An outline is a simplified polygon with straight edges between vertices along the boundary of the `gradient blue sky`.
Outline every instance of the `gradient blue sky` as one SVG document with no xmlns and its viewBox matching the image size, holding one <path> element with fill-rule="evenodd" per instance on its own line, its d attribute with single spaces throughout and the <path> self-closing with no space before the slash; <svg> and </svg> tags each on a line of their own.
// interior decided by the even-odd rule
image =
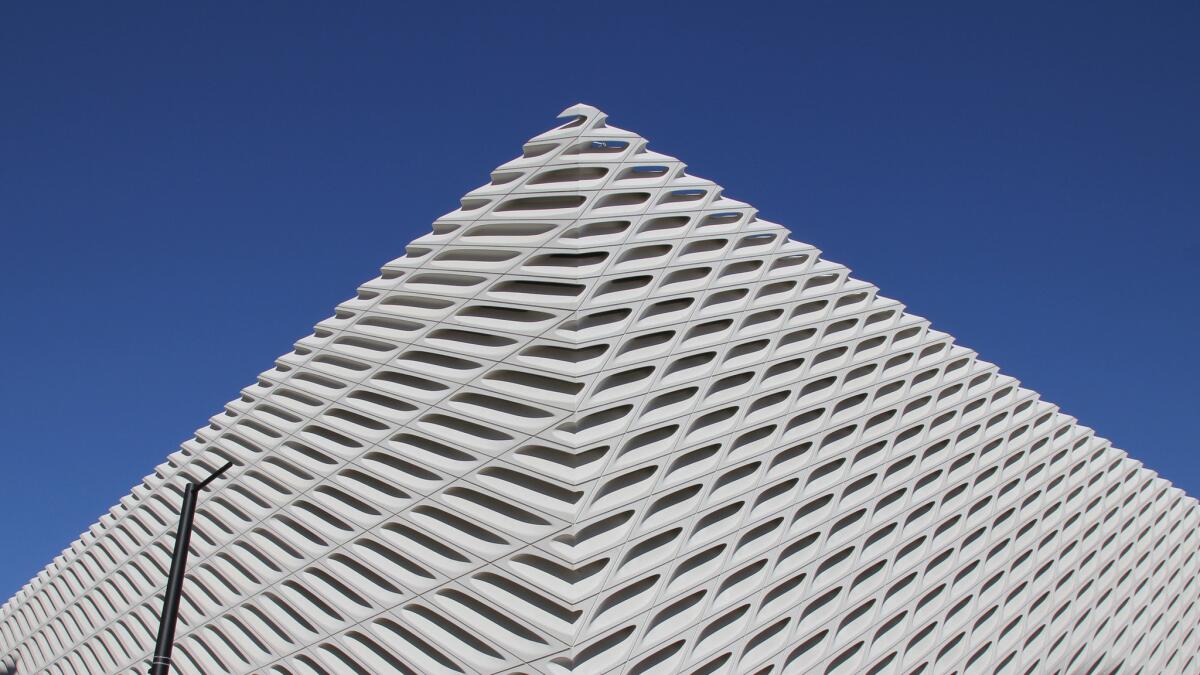
<svg viewBox="0 0 1200 675">
<path fill-rule="evenodd" d="M 1200 266 L 1200 4 L 1196 3 L 788 3 L 658 3 L 370 3 L 338 8 L 332 3 L 5 3 L 0 6 L 0 438 L 0 601 L 18 588 L 178 445 L 406 245 L 571 103 L 587 101 L 745 201 L 958 338 L 1194 495 L 1200 492 L 1196 431 L 1200 386 Z"/>
</svg>

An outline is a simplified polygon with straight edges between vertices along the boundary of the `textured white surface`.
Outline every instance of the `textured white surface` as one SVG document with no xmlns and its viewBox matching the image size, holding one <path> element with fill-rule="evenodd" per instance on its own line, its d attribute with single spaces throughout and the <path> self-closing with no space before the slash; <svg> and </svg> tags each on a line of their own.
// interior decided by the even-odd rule
<svg viewBox="0 0 1200 675">
<path fill-rule="evenodd" d="M 0 650 L 21 673 L 146 672 L 183 483 L 230 459 L 232 478 L 201 498 L 175 653 L 179 672 L 362 673 L 961 673 L 1198 672 L 1197 502 L 888 298 L 734 199 L 632 133 L 606 125 L 603 113 L 582 104 L 565 111 L 566 124 L 536 137 L 478 188 L 282 358 L 2 608 Z"/>
</svg>

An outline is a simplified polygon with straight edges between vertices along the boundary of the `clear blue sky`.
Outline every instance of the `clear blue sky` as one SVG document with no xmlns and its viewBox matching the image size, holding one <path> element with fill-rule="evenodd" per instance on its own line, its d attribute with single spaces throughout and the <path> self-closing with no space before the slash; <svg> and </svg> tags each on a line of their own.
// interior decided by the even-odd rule
<svg viewBox="0 0 1200 675">
<path fill-rule="evenodd" d="M 778 3 L 558 3 L 360 3 L 351 8 L 301 3 L 3 3 L 0 8 L 0 320 L 0 601 L 18 588 L 178 445 L 405 245 L 570 104 L 587 101 L 708 177 L 924 316 L 1193 494 L 1200 493 L 1196 431 L 1200 398 L 1200 123 L 1200 3 L 1176 3 Z"/>
</svg>

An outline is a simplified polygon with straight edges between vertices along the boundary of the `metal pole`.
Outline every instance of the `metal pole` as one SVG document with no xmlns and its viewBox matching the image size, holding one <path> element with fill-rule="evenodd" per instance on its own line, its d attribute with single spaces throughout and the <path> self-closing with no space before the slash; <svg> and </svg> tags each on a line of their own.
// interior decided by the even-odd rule
<svg viewBox="0 0 1200 675">
<path fill-rule="evenodd" d="M 197 495 L 203 489 L 232 466 L 232 462 L 228 462 L 198 484 L 190 482 L 185 486 L 176 538 L 160 620 L 154 655 L 151 660 L 150 675 L 169 675 L 171 667 L 171 660 L 177 616 L 186 567 Z"/>
</svg>

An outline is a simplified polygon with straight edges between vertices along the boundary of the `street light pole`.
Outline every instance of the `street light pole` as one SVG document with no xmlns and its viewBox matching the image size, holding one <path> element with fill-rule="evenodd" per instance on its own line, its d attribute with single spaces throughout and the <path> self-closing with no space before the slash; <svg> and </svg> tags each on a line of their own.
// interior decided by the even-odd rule
<svg viewBox="0 0 1200 675">
<path fill-rule="evenodd" d="M 185 487 L 176 538 L 160 620 L 155 650 L 148 675 L 169 675 L 171 667 L 171 660 L 177 616 L 186 567 L 193 520 L 198 493 L 233 466 L 233 462 L 228 462 L 199 483 L 188 482 Z"/>
</svg>

